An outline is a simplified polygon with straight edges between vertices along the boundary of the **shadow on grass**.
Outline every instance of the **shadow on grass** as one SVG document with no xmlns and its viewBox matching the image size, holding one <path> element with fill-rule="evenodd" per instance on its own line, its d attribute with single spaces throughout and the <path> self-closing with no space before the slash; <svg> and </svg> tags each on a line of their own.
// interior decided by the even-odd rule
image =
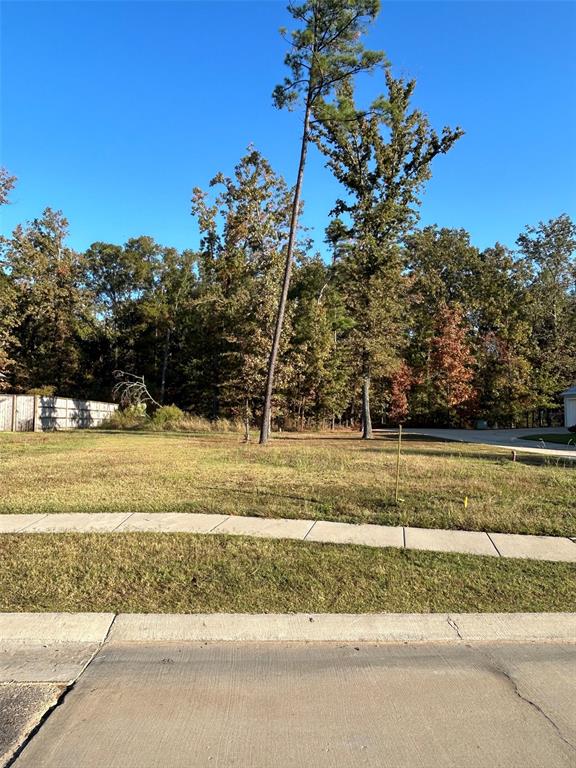
<svg viewBox="0 0 576 768">
<path fill-rule="evenodd" d="M 498 448 L 498 452 L 489 452 L 490 446 L 485 446 L 486 451 L 480 452 L 462 451 L 456 450 L 456 446 L 470 446 L 471 444 L 439 437 L 410 433 L 403 435 L 402 444 L 411 446 L 404 456 L 417 456 L 452 459 L 468 459 L 499 464 L 513 463 L 512 458 L 513 448 L 507 449 Z M 290 444 L 312 444 L 317 441 L 331 442 L 335 445 L 345 443 L 353 443 L 368 453 L 381 453 L 380 443 L 392 446 L 398 443 L 397 433 L 376 433 L 374 439 L 365 442 L 359 434 L 344 434 L 334 435 L 306 433 L 300 434 L 274 433 L 268 445 L 262 447 L 262 450 L 275 445 Z M 113 430 L 91 429 L 90 434 L 157 437 L 194 440 L 203 439 L 218 442 L 225 441 L 237 445 L 259 446 L 256 439 L 246 444 L 241 435 L 236 433 L 159 431 L 147 430 Z M 522 453 L 517 451 L 515 463 L 526 466 L 551 467 L 566 469 L 576 469 L 576 461 L 568 457 Z M 423 448 L 417 449 L 415 444 L 444 445 L 448 443 L 454 446 L 454 450 L 440 453 Z M 301 499 L 317 503 L 322 503 L 312 499 Z"/>
<path fill-rule="evenodd" d="M 568 457 L 552 456 L 517 453 L 514 461 L 512 457 L 513 448 L 505 452 L 496 453 L 450 452 L 439 453 L 423 449 L 410 449 L 404 456 L 416 455 L 417 456 L 426 456 L 438 458 L 463 459 L 467 459 L 483 461 L 501 465 L 517 463 L 526 466 L 551 467 L 569 469 L 576 469 L 576 461 Z"/>
<path fill-rule="evenodd" d="M 304 497 L 293 495 L 280 493 L 276 493 L 269 491 L 242 489 L 225 486 L 203 486 L 197 490 L 214 491 L 227 495 L 231 493 L 244 495 L 254 497 L 269 497 L 294 501 L 306 502 L 319 505 L 326 505 L 327 502 L 319 499 Z"/>
<path fill-rule="evenodd" d="M 270 442 L 298 442 L 331 441 L 335 443 L 348 442 L 355 442 L 366 447 L 369 451 L 370 446 L 379 442 L 398 443 L 398 433 L 379 433 L 377 432 L 371 440 L 363 440 L 360 434 L 351 434 L 333 435 L 306 433 L 299 436 L 295 434 L 285 433 L 274 433 Z M 403 434 L 402 442 L 437 443 L 456 443 L 456 441 L 430 436 L 410 434 Z"/>
<path fill-rule="evenodd" d="M 150 437 L 187 438 L 222 438 L 236 438 L 237 442 L 243 442 L 240 433 L 210 432 L 178 431 L 144 430 L 135 429 L 133 430 L 116 430 L 96 428 L 88 432 L 92 435 L 104 435 L 109 436 L 113 435 L 120 436 L 143 437 L 143 436 Z"/>
</svg>

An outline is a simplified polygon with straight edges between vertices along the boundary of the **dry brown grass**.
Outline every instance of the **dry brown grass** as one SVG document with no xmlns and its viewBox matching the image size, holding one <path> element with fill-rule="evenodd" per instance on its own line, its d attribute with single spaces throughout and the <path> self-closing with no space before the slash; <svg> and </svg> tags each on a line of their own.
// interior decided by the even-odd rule
<svg viewBox="0 0 576 768">
<path fill-rule="evenodd" d="M 525 561 L 350 546 L 337 546 L 306 542 L 272 541 L 224 536 L 214 537 L 185 534 L 38 534 L 27 536 L 8 534 L 0 536 L 0 611 L 220 612 L 375 612 L 576 611 L 576 566 L 568 564 Z"/>
<path fill-rule="evenodd" d="M 402 461 L 401 506 L 394 505 L 395 442 L 381 439 L 365 443 L 352 434 L 277 436 L 269 446 L 244 445 L 236 434 L 117 433 L 80 432 L 47 434 L 0 434 L 0 513 L 104 512 L 113 511 L 148 512 L 183 511 L 317 519 L 557 535 L 576 534 L 576 469 L 552 462 L 512 463 L 507 452 L 494 448 L 412 439 L 405 444 Z"/>
</svg>

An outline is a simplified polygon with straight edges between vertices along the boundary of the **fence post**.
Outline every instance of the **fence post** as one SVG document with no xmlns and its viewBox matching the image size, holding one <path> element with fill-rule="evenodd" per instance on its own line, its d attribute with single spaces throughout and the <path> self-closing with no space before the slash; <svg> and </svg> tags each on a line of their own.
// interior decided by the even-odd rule
<svg viewBox="0 0 576 768">
<path fill-rule="evenodd" d="M 12 403 L 11 426 L 11 431 L 14 432 L 16 431 L 17 419 L 17 395 L 12 395 Z"/>
<path fill-rule="evenodd" d="M 33 426 L 32 431 L 35 432 L 40 431 L 39 426 L 40 428 L 38 415 L 39 395 L 34 395 L 33 414 Z"/>
</svg>

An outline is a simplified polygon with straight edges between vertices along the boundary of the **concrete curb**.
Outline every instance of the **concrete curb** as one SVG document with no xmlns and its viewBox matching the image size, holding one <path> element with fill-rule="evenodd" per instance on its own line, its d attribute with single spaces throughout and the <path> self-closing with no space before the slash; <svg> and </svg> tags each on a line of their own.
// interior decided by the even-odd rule
<svg viewBox="0 0 576 768">
<path fill-rule="evenodd" d="M 117 617 L 109 642 L 178 642 L 182 641 L 263 642 L 447 642 L 458 638 L 444 615 L 438 614 L 416 615 L 390 614 L 386 615 L 318 614 L 263 614 L 165 615 L 124 615 Z"/>
<path fill-rule="evenodd" d="M 563 642 L 576 643 L 576 613 L 444 614 L 119 614 L 115 617 L 111 614 L 0 614 L 0 649 L 28 644 L 69 643 L 72 636 L 75 642 L 96 642 L 100 647 L 116 643 L 197 642 L 360 642 L 383 643 L 492 642 Z M 66 628 L 71 629 L 71 634 L 66 634 Z"/>
<path fill-rule="evenodd" d="M 83 643 L 104 643 L 115 617 L 115 613 L 0 613 L 0 643 L 28 644 Z"/>
</svg>

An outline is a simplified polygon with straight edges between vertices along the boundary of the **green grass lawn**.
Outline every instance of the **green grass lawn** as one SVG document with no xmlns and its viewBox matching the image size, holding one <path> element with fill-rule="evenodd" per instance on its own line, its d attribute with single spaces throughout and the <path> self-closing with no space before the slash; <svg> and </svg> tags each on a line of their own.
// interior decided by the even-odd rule
<svg viewBox="0 0 576 768">
<path fill-rule="evenodd" d="M 0 535 L 0 611 L 219 612 L 379 612 L 576 611 L 576 566 L 570 564 L 500 559 L 495 558 L 323 544 L 181 534 L 130 533 L 121 535 L 99 534 L 41 534 L 26 536 L 10 534 Z"/>
<path fill-rule="evenodd" d="M 564 444 L 573 444 L 576 451 L 576 434 L 566 433 L 545 433 L 547 434 L 526 435 L 522 439 L 537 441 L 542 440 L 547 443 Z"/>
<path fill-rule="evenodd" d="M 43 434 L 0 433 L 0 513 L 109 512 L 148 512 L 179 511 L 332 520 L 337 521 L 574 536 L 576 529 L 576 467 L 555 459 L 527 458 L 528 463 L 510 461 L 509 452 L 494 448 L 432 441 L 424 437 L 406 441 L 401 463 L 400 506 L 394 505 L 395 439 L 362 441 L 350 433 L 276 437 L 269 446 L 244 445 L 237 434 L 107 433 L 93 431 Z"/>
</svg>

